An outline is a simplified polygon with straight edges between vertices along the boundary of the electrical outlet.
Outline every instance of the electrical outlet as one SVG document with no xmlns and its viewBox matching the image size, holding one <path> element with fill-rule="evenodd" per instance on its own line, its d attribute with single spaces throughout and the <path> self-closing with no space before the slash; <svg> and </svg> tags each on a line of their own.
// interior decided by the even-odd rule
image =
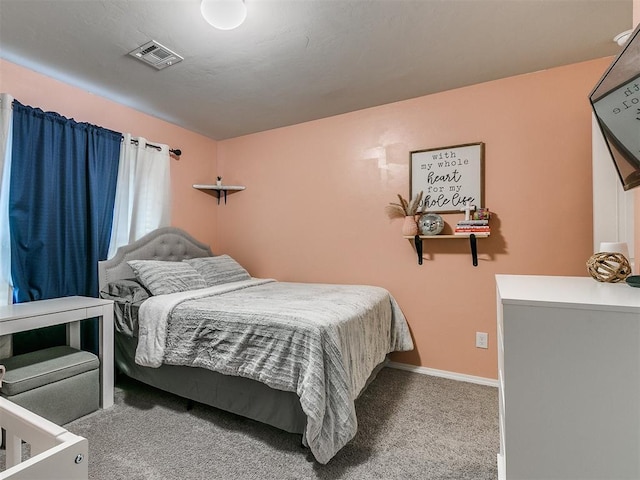
<svg viewBox="0 0 640 480">
<path fill-rule="evenodd" d="M 476 347 L 478 348 L 482 348 L 487 349 L 488 347 L 488 333 L 480 332 L 476 332 Z"/>
</svg>

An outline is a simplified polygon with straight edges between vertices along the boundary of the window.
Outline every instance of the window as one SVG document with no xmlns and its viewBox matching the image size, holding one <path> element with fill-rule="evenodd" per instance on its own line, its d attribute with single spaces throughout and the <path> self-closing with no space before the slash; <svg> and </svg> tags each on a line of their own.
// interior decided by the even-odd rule
<svg viewBox="0 0 640 480">
<path fill-rule="evenodd" d="M 634 191 L 624 191 L 598 125 L 593 118 L 592 132 L 593 194 L 594 252 L 599 251 L 600 242 L 626 242 L 628 247 L 630 256 L 629 260 L 634 272 L 638 271 L 634 266 L 635 261 L 634 246 Z"/>
</svg>

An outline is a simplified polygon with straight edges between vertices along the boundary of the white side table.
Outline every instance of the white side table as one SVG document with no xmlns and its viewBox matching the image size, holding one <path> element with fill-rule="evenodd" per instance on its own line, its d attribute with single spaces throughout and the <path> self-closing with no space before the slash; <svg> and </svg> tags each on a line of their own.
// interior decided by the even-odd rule
<svg viewBox="0 0 640 480">
<path fill-rule="evenodd" d="M 98 356 L 100 360 L 100 406 L 107 409 L 113 405 L 114 376 L 114 363 L 113 302 L 109 300 L 78 296 L 71 296 L 4 306 L 0 306 L 0 336 L 61 324 L 66 324 L 67 332 L 67 344 L 76 349 L 80 349 L 80 321 L 98 316 L 99 324 L 99 349 Z"/>
</svg>

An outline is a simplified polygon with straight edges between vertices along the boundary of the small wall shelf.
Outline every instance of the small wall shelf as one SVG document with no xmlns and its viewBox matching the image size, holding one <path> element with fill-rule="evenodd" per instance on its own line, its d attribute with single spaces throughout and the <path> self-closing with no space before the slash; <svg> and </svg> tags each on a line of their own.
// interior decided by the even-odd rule
<svg viewBox="0 0 640 480">
<path fill-rule="evenodd" d="M 418 258 L 418 264 L 422 266 L 423 260 L 423 240 L 454 239 L 469 239 L 472 257 L 473 267 L 478 265 L 476 240 L 479 238 L 486 238 L 490 235 L 486 233 L 478 233 L 474 234 L 454 235 L 429 235 L 403 236 L 410 241 L 413 239 Z"/>
<path fill-rule="evenodd" d="M 224 194 L 224 202 L 226 205 L 227 199 L 227 193 L 233 193 L 239 191 L 245 190 L 245 186 L 222 185 L 206 184 L 194 184 L 193 188 L 203 191 L 207 193 L 214 194 L 217 196 L 217 200 L 218 206 L 220 203 L 221 192 Z"/>
</svg>

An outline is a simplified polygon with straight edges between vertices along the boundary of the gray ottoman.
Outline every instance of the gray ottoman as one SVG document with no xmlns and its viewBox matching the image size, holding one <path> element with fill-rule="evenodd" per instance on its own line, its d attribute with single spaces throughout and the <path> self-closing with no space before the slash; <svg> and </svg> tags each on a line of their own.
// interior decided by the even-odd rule
<svg viewBox="0 0 640 480">
<path fill-rule="evenodd" d="M 62 425 L 94 411 L 99 408 L 99 358 L 92 353 L 78 350 L 68 346 L 58 346 L 12 357 L 1 360 L 7 369 L 0 391 L 0 395 L 17 404 L 57 424 Z"/>
</svg>

